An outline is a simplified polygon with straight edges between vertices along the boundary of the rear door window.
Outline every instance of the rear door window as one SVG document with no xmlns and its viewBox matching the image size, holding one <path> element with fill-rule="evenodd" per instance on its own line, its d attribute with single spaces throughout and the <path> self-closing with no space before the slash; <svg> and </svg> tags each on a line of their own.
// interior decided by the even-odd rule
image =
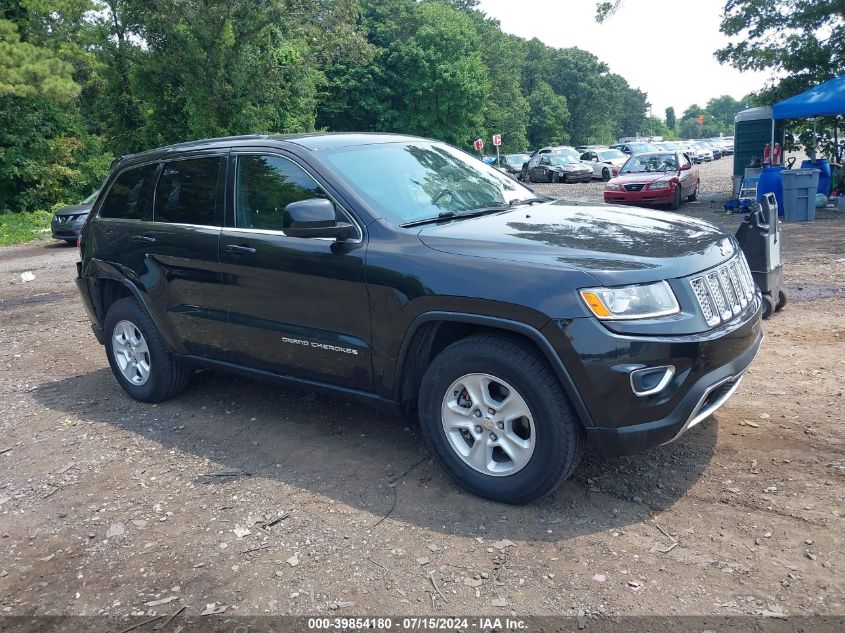
<svg viewBox="0 0 845 633">
<path fill-rule="evenodd" d="M 209 226 L 218 226 L 215 213 L 218 200 L 218 181 L 222 158 L 217 156 L 172 161 L 164 164 L 155 192 L 154 221 L 178 224 L 191 224 Z"/>
<path fill-rule="evenodd" d="M 153 180 L 159 163 L 153 163 L 124 170 L 114 180 L 107 195 L 100 208 L 99 218 L 118 219 L 151 220 L 151 206 Z"/>
</svg>

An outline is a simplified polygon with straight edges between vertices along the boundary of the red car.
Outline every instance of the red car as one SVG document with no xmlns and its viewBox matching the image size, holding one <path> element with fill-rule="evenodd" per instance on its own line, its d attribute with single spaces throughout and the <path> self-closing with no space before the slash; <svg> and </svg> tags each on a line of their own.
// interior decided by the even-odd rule
<svg viewBox="0 0 845 633">
<path fill-rule="evenodd" d="M 615 177 L 608 181 L 604 193 L 604 202 L 611 203 L 638 205 L 668 205 L 673 210 L 678 210 L 684 198 L 691 202 L 697 199 L 700 184 L 699 169 L 684 152 L 651 152 L 632 156 L 626 162 Z"/>
</svg>

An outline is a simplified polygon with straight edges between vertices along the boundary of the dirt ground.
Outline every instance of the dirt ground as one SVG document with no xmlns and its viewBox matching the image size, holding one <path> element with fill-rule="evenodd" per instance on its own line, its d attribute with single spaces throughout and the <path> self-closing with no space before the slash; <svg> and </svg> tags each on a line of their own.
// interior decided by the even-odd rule
<svg viewBox="0 0 845 633">
<path fill-rule="evenodd" d="M 105 614 L 127 618 L 173 612 L 183 605 L 196 616 L 212 603 L 230 614 L 376 614 L 663 615 L 845 615 L 845 246 L 845 214 L 826 213 L 810 225 L 787 225 L 784 235 L 788 308 L 766 323 L 763 349 L 736 395 L 715 416 L 674 443 L 635 457 L 605 460 L 589 455 L 574 477 L 551 496 L 524 507 L 503 506 L 473 497 L 455 487 L 426 453 L 418 429 L 389 414 L 298 390 L 205 371 L 179 398 L 152 407 L 129 399 L 110 374 L 103 349 L 96 343 L 73 283 L 78 250 L 48 240 L 0 250 L 0 610 L 7 615 Z M 735 229 L 740 216 L 722 217 L 715 193 L 681 211 Z M 21 273 L 33 272 L 35 280 L 24 284 Z"/>
</svg>

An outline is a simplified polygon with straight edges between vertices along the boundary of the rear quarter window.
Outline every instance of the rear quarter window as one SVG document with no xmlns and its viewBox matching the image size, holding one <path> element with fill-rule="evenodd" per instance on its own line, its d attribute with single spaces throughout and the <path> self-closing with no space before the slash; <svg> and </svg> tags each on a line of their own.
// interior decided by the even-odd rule
<svg viewBox="0 0 845 633">
<path fill-rule="evenodd" d="M 151 164 L 129 168 L 121 172 L 114 180 L 100 208 L 99 218 L 146 220 L 152 219 L 151 206 L 153 180 L 158 166 L 157 162 Z"/>
</svg>

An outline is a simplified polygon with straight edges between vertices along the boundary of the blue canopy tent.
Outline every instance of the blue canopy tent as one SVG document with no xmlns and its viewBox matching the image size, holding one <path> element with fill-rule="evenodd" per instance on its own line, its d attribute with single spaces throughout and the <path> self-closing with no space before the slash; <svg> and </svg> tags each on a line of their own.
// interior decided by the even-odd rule
<svg viewBox="0 0 845 633">
<path fill-rule="evenodd" d="M 845 74 L 818 85 L 804 92 L 778 103 L 773 106 L 773 119 L 777 120 L 791 118 L 812 118 L 845 114 Z"/>
<path fill-rule="evenodd" d="M 845 74 L 810 88 L 804 92 L 789 98 L 772 106 L 772 146 L 774 146 L 774 138 L 775 120 L 794 118 L 814 119 L 814 135 L 815 133 L 815 118 L 845 114 Z M 813 156 L 815 156 L 815 148 L 813 148 Z"/>
</svg>

